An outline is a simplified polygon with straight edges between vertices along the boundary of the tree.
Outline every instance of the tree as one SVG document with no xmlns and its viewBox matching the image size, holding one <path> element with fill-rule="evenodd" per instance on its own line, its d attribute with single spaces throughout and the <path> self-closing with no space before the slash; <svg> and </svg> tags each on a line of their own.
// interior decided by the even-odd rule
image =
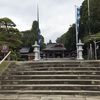
<svg viewBox="0 0 100 100">
<path fill-rule="evenodd" d="M 89 10 L 90 8 L 90 16 L 88 16 L 88 6 L 87 2 L 88 4 L 87 0 L 84 0 L 83 4 L 82 2 L 81 11 L 81 23 L 79 24 L 83 24 L 85 28 L 85 31 L 82 33 L 80 34 L 84 34 L 84 32 L 87 36 L 89 34 L 89 30 L 91 34 L 95 34 L 99 32 L 100 30 L 100 26 L 99 28 L 100 24 L 100 0 L 88 0 L 90 1 L 89 6 L 90 4 Z"/>
<path fill-rule="evenodd" d="M 65 33 L 55 41 L 59 41 L 59 42 L 64 44 L 64 45 L 68 51 L 72 51 L 76 49 L 76 38 L 75 34 L 76 36 L 75 29 L 75 24 L 74 24 L 71 26 L 70 27 L 66 33 Z"/>
<path fill-rule="evenodd" d="M 100 0 L 88 0 L 90 1 L 89 5 L 90 3 L 90 16 L 88 16 L 88 6 L 87 2 L 88 4 L 87 0 L 84 0 L 81 7 L 81 11 L 80 9 L 81 13 L 80 23 L 79 30 L 79 34 L 78 34 L 80 39 L 84 40 L 84 37 L 90 34 L 93 35 L 99 33 L 100 31 L 100 26 L 99 28 L 100 24 Z M 69 30 L 61 36 L 59 40 L 62 41 L 63 41 L 64 44 L 68 45 L 68 43 L 70 43 L 71 46 L 73 43 L 73 42 L 67 42 L 72 39 L 69 37 L 73 35 L 71 35 L 72 33 L 70 32 L 72 32 L 76 33 L 75 32 L 71 30 L 75 29 L 70 27 Z M 65 34 L 67 35 L 65 36 L 64 34 Z M 66 39 L 64 38 L 66 37 Z M 90 33 L 89 32 L 90 30 Z M 70 33 L 70 36 L 69 34 Z"/>
<path fill-rule="evenodd" d="M 12 20 L 6 17 L 5 18 L 1 18 L 0 20 L 0 24 L 1 28 L 6 29 L 4 30 L 6 33 L 10 30 L 7 30 L 12 27 L 15 27 L 16 25 Z"/>
<path fill-rule="evenodd" d="M 12 57 L 13 57 L 17 58 L 19 55 L 18 51 L 19 52 L 20 43 L 21 44 L 22 44 L 21 40 L 19 39 L 21 39 L 21 35 L 18 29 L 13 27 L 17 26 L 16 25 L 11 19 L 7 18 L 1 18 L 0 21 L 0 27 L 1 25 L 0 30 L 0 45 L 3 44 L 7 44 L 9 47 L 10 51 L 12 51 L 12 55 L 11 53 Z"/>
<path fill-rule="evenodd" d="M 23 44 L 21 45 L 24 47 L 33 47 L 31 46 L 35 44 L 35 41 L 38 41 L 38 22 L 37 21 L 33 21 L 31 30 L 27 30 L 20 33 L 24 34 L 21 40 L 22 40 Z M 45 48 L 44 38 L 41 34 L 40 36 L 41 39 L 40 46 L 41 49 Z"/>
<path fill-rule="evenodd" d="M 81 7 L 81 11 L 80 9 L 81 13 L 80 13 L 81 15 L 80 20 L 79 33 L 78 35 L 79 39 L 83 40 L 81 41 L 85 43 L 84 48 L 85 46 L 84 50 L 86 55 L 87 50 L 87 47 L 89 44 L 91 36 L 97 37 L 100 36 L 99 33 L 100 35 L 100 0 L 89 0 L 91 2 L 89 3 L 90 7 L 90 16 L 88 16 L 88 0 L 86 0 L 84 0 Z M 76 49 L 75 46 L 76 41 L 74 40 L 76 40 L 75 37 L 76 37 L 75 34 L 76 36 L 75 29 L 75 25 L 73 24 L 66 33 L 65 33 L 60 37 L 56 40 L 59 41 L 63 43 L 68 50 L 72 50 Z M 93 44 L 93 41 L 92 42 Z"/>
</svg>

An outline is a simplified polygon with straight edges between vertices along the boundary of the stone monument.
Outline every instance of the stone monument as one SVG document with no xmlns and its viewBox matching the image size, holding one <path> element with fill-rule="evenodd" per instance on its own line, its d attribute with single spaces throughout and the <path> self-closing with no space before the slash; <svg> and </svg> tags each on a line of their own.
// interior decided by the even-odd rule
<svg viewBox="0 0 100 100">
<path fill-rule="evenodd" d="M 37 41 L 36 40 L 34 45 L 31 46 L 34 47 L 34 54 L 35 56 L 34 60 L 36 61 L 40 60 L 40 48 L 38 44 L 37 45 Z"/>
<path fill-rule="evenodd" d="M 84 43 L 83 44 L 79 38 L 79 43 L 77 43 L 77 45 L 78 49 L 77 47 L 78 51 L 77 49 L 78 53 L 77 56 L 78 54 L 77 60 L 83 60 L 84 59 L 83 56 L 82 52 L 83 50 L 82 45 L 83 47 Z"/>
</svg>

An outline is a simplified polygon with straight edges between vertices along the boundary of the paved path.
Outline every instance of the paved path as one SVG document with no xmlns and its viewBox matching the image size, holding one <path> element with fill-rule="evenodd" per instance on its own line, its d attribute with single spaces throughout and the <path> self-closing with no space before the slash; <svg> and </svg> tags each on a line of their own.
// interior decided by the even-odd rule
<svg viewBox="0 0 100 100">
<path fill-rule="evenodd" d="M 4 95 L 0 94 L 0 100 L 100 100 L 100 96 L 88 96 L 74 95 L 29 95 L 31 94 L 27 95 L 28 94 L 22 95 L 11 95 L 9 94 L 7 95 L 8 94 Z"/>
</svg>

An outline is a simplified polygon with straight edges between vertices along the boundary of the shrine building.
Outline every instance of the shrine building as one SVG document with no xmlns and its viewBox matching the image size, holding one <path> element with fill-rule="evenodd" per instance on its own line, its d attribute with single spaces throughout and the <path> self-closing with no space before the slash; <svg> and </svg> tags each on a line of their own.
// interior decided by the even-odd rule
<svg viewBox="0 0 100 100">
<path fill-rule="evenodd" d="M 66 55 L 66 49 L 63 44 L 59 43 L 52 43 L 50 39 L 49 43 L 47 43 L 46 48 L 42 50 L 44 54 L 45 54 L 47 58 L 64 58 Z"/>
</svg>

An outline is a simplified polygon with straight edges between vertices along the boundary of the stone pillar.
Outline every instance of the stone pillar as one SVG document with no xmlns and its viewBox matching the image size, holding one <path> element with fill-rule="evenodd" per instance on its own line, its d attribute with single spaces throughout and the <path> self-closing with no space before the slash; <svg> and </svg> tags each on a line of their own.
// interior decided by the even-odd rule
<svg viewBox="0 0 100 100">
<path fill-rule="evenodd" d="M 79 38 L 79 43 L 77 43 L 78 49 L 77 47 L 78 51 L 77 49 L 78 53 L 78 55 L 77 53 L 78 57 L 77 60 L 83 60 L 84 59 L 83 56 L 82 52 L 83 50 L 82 45 L 83 47 L 84 43 L 83 44 Z"/>
<path fill-rule="evenodd" d="M 40 51 L 39 46 L 37 43 L 37 42 L 36 40 L 34 46 L 33 44 L 34 49 L 34 53 L 35 57 L 34 59 L 35 61 L 40 60 L 40 53 L 39 49 Z"/>
</svg>

